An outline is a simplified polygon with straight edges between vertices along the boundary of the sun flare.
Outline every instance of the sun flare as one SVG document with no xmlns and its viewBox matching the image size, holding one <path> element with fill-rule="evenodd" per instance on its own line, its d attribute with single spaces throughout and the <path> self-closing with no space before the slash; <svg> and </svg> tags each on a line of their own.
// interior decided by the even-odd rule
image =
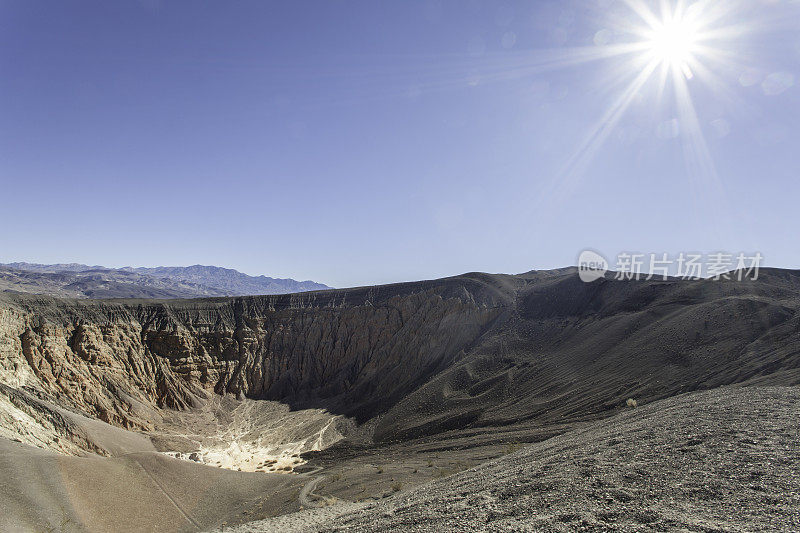
<svg viewBox="0 0 800 533">
<path fill-rule="evenodd" d="M 696 22 L 688 18 L 672 18 L 662 21 L 647 34 L 646 41 L 649 55 L 660 63 L 668 66 L 690 78 L 691 74 L 690 66 L 698 51 L 699 30 Z"/>
<path fill-rule="evenodd" d="M 734 98 L 729 88 L 732 74 L 745 68 L 740 56 L 734 52 L 758 23 L 757 17 L 746 18 L 745 14 L 754 13 L 747 0 L 621 0 L 614 11 L 604 13 L 593 39 L 595 49 L 577 48 L 553 61 L 554 66 L 570 66 L 598 61 L 606 62 L 609 68 L 607 78 L 610 98 L 597 119 L 587 130 L 582 140 L 554 179 L 553 189 L 565 196 L 573 190 L 607 140 L 616 135 L 620 138 L 645 135 L 635 126 L 625 131 L 618 129 L 627 112 L 649 100 L 647 111 L 640 119 L 651 119 L 651 133 L 664 141 L 680 139 L 689 178 L 711 203 L 720 196 L 720 180 L 705 135 L 708 124 L 695 104 L 695 97 L 701 91 L 712 91 L 719 103 L 731 102 Z"/>
</svg>

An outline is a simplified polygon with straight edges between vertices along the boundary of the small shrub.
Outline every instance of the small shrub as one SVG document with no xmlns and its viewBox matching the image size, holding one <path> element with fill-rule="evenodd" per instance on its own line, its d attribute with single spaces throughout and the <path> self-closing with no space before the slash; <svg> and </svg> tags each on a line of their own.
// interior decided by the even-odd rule
<svg viewBox="0 0 800 533">
<path fill-rule="evenodd" d="M 627 407 L 631 408 L 635 408 L 639 405 L 638 404 L 636 400 L 632 398 L 628 398 L 626 402 Z"/>
<path fill-rule="evenodd" d="M 435 474 L 436 479 L 437 478 L 442 478 L 450 476 L 458 472 L 459 471 L 458 469 L 450 468 L 438 468 Z"/>
<path fill-rule="evenodd" d="M 520 442 L 516 441 L 512 441 L 512 442 L 507 443 L 505 447 L 505 454 L 510 454 L 515 452 L 522 448 L 522 444 Z"/>
<path fill-rule="evenodd" d="M 401 490 L 402 488 L 402 483 L 400 482 L 394 482 L 396 483 L 392 483 L 391 487 L 393 491 L 393 492 L 397 492 Z"/>
</svg>

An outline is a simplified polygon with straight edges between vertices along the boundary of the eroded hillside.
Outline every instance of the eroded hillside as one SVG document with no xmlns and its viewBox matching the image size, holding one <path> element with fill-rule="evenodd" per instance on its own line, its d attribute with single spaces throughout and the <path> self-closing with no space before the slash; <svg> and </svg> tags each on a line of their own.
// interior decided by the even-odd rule
<svg viewBox="0 0 800 533">
<path fill-rule="evenodd" d="M 491 441 L 521 431 L 520 440 L 537 440 L 566 424 L 609 415 L 629 397 L 649 401 L 687 391 L 737 383 L 797 383 L 800 379 L 800 323 L 797 272 L 767 270 L 758 281 L 613 281 L 581 282 L 571 269 L 513 276 L 474 274 L 426 282 L 276 296 L 164 301 L 128 300 L 83 301 L 27 296 L 4 297 L 0 310 L 0 364 L 6 404 L 52 426 L 52 415 L 37 415 L 36 399 L 124 428 L 149 432 L 163 419 L 164 413 L 202 405 L 213 395 L 275 400 L 296 408 L 316 408 L 363 423 L 372 419 L 368 438 L 385 442 L 432 436 Z"/>
<path fill-rule="evenodd" d="M 100 420 L 129 429 L 151 430 L 163 408 L 180 410 L 198 405 L 215 393 L 249 398 L 281 400 L 296 406 L 317 406 L 364 419 L 392 404 L 464 353 L 503 311 L 507 296 L 497 289 L 479 281 L 466 279 L 451 283 L 403 286 L 265 297 L 177 301 L 82 301 L 20 296 L 5 299 L 0 310 L 0 367 L 5 385 Z M 21 404 L 21 400 L 11 393 L 9 401 Z"/>
<path fill-rule="evenodd" d="M 10 511 L 0 521 L 10 529 L 53 529 L 69 518 L 68 531 L 193 531 L 226 526 L 344 500 L 357 506 L 473 467 L 530 443 L 575 430 L 624 410 L 628 397 L 644 405 L 683 393 L 729 385 L 800 385 L 800 275 L 794 271 L 765 270 L 757 281 L 580 281 L 573 269 L 512 275 L 471 274 L 433 281 L 289 295 L 188 300 L 69 300 L 27 295 L 3 296 L 0 305 L 0 439 L 10 455 L 0 468 L 8 482 L 0 488 L 0 503 Z M 141 519 L 153 505 L 162 510 L 150 519 Z M 135 494 L 150 494 L 152 501 L 140 501 Z"/>
</svg>

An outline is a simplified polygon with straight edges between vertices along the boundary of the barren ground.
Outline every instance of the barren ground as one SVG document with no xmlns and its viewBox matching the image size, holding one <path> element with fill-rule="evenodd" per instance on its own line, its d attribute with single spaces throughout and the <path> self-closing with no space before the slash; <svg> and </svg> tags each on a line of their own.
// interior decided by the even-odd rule
<svg viewBox="0 0 800 533">
<path fill-rule="evenodd" d="M 797 531 L 800 527 L 800 433 L 796 420 L 800 411 L 800 388 L 750 388 L 723 388 L 663 400 L 569 432 L 466 471 L 400 492 L 379 502 L 359 505 L 339 504 L 225 530 L 240 533 L 276 531 L 470 531 L 493 530 L 522 531 Z"/>
</svg>

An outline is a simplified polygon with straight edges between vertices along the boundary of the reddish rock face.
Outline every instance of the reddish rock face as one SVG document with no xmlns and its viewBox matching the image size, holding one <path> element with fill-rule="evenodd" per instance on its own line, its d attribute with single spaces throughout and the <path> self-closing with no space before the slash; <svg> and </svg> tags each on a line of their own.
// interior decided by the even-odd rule
<svg viewBox="0 0 800 533">
<path fill-rule="evenodd" d="M 418 285 L 398 286 L 394 291 L 381 288 L 268 297 L 178 301 L 68 301 L 39 297 L 22 297 L 7 302 L 0 311 L 3 340 L 0 365 L 9 374 L 23 366 L 21 381 L 47 398 L 112 424 L 133 429 L 151 429 L 158 408 L 185 409 L 214 393 L 283 401 L 300 406 L 320 406 L 366 418 L 391 406 L 403 393 L 449 363 L 482 333 L 501 312 L 502 295 L 483 284 L 469 279 L 432 288 Z"/>
</svg>

